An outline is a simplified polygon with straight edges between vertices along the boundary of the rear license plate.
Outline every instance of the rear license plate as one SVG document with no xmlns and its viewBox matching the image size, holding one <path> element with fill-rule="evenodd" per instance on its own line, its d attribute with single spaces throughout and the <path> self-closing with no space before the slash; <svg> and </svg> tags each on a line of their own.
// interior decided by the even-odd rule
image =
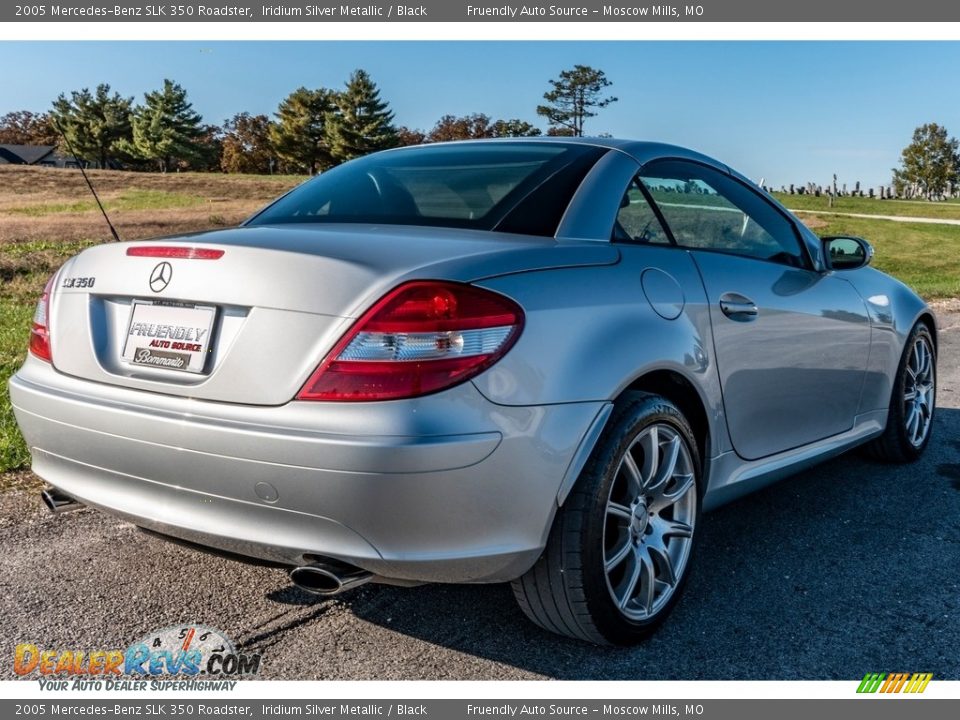
<svg viewBox="0 0 960 720">
<path fill-rule="evenodd" d="M 139 301 L 134 301 L 122 355 L 123 360 L 135 365 L 195 373 L 203 372 L 208 355 L 212 349 L 211 338 L 216 312 L 216 307 L 167 305 Z"/>
</svg>

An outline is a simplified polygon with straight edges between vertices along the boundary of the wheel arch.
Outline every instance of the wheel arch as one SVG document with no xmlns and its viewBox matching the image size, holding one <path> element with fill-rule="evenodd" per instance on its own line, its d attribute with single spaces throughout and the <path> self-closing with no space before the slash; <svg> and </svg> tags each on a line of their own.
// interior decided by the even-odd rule
<svg viewBox="0 0 960 720">
<path fill-rule="evenodd" d="M 707 477 L 706 467 L 712 445 L 709 421 L 705 403 L 696 385 L 680 372 L 667 369 L 661 369 L 648 372 L 635 379 L 622 391 L 617 400 L 625 393 L 632 391 L 640 391 L 660 395 L 675 404 L 690 424 L 697 442 L 704 477 Z"/>
<path fill-rule="evenodd" d="M 697 443 L 703 478 L 709 478 L 708 467 L 713 442 L 706 402 L 695 384 L 682 373 L 671 369 L 661 368 L 647 371 L 632 380 L 599 413 L 587 432 L 566 473 L 557 495 L 557 507 L 562 506 L 600 438 L 616 404 L 628 393 L 638 391 L 661 396 L 675 404 L 690 424 Z M 701 494 L 706 490 L 702 485 Z"/>
<path fill-rule="evenodd" d="M 927 309 L 918 316 L 916 323 L 922 323 L 926 326 L 930 333 L 933 341 L 934 349 L 935 353 L 938 353 L 938 336 L 936 320 L 931 310 Z"/>
</svg>

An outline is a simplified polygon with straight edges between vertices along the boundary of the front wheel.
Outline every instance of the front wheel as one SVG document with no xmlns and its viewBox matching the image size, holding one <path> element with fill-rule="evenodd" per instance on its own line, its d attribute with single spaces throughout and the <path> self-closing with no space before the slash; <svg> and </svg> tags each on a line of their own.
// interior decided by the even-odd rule
<svg viewBox="0 0 960 720">
<path fill-rule="evenodd" d="M 550 631 L 600 644 L 631 645 L 648 636 L 664 621 L 678 599 L 687 576 L 695 541 L 700 502 L 701 470 L 697 445 L 688 422 L 674 404 L 660 396 L 636 392 L 622 398 L 568 499 L 558 512 L 545 551 L 533 568 L 513 583 L 514 594 L 526 615 L 537 624 Z"/>
</svg>

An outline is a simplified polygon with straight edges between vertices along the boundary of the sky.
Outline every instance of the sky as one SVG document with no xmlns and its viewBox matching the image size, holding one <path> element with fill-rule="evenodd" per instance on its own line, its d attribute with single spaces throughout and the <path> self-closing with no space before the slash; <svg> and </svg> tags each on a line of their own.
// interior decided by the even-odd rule
<svg viewBox="0 0 960 720">
<path fill-rule="evenodd" d="M 535 111 L 552 77 L 577 63 L 604 69 L 618 100 L 586 123 L 587 134 L 609 133 L 614 136 L 674 143 L 705 152 L 769 186 L 828 182 L 835 172 L 840 184 L 860 181 L 865 186 L 885 184 L 917 125 L 935 121 L 960 136 L 960 42 L 708 42 L 704 41 L 516 42 L 377 41 L 373 42 L 0 42 L 0 68 L 5 79 L 0 90 L 0 114 L 15 110 L 46 111 L 57 94 L 106 82 L 122 94 L 141 100 L 144 92 L 159 87 L 167 77 L 183 85 L 204 121 L 219 124 L 239 111 L 272 114 L 281 99 L 299 86 L 341 88 L 353 69 L 367 69 L 395 113 L 395 124 L 428 130 L 443 114 L 485 113 L 495 118 L 519 118 L 546 127 Z"/>
</svg>

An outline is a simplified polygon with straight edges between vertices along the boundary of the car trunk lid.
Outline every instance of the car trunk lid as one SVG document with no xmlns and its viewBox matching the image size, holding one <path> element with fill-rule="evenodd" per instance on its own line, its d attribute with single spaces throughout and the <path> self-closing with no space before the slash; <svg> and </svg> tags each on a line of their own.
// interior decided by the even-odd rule
<svg viewBox="0 0 960 720">
<path fill-rule="evenodd" d="M 596 242 L 559 242 L 549 239 L 439 228 L 288 225 L 239 228 L 157 240 L 109 244 L 89 249 L 67 262 L 59 273 L 50 311 L 54 367 L 63 373 L 95 381 L 192 398 L 257 405 L 281 405 L 292 399 L 322 358 L 363 311 L 391 288 L 408 279 L 442 279 L 469 282 L 502 274 L 552 267 L 613 264 L 620 258 L 616 247 Z"/>
</svg>

